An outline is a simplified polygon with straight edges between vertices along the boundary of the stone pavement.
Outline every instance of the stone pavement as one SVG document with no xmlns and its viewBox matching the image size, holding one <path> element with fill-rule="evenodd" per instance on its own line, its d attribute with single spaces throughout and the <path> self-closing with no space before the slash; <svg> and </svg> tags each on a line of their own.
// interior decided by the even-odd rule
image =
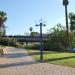
<svg viewBox="0 0 75 75">
<path fill-rule="evenodd" d="M 3 65 L 9 65 L 11 64 L 16 65 L 14 64 L 18 65 L 16 64 L 21 64 L 25 63 L 23 64 L 28 63 L 34 62 L 34 58 L 33 60 L 32 57 L 28 55 L 27 51 L 24 49 L 22 49 L 10 47 L 11 48 L 6 48 L 4 52 L 4 55 L 0 57 L 0 60 L 3 60 L 1 61 L 0 62 L 0 68 L 2 64 Z"/>
<path fill-rule="evenodd" d="M 22 49 L 12 48 L 7 48 L 5 52 L 5 55 L 4 56 L 0 56 L 0 75 L 75 75 L 75 68 L 71 68 L 62 66 L 55 65 L 46 63 L 39 63 L 35 61 L 35 60 L 31 58 L 32 57 L 28 55 L 26 51 L 27 50 Z"/>
</svg>

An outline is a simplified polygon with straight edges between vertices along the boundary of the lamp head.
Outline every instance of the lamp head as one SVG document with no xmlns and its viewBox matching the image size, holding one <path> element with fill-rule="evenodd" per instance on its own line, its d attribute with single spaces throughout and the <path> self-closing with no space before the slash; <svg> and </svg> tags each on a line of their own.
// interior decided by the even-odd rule
<svg viewBox="0 0 75 75">
<path fill-rule="evenodd" d="M 38 26 L 40 25 L 36 25 L 34 26 Z"/>
</svg>

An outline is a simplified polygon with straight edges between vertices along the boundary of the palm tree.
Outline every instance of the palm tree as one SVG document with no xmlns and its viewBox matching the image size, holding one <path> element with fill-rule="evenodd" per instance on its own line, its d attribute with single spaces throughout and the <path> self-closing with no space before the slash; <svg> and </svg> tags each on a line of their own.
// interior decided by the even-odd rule
<svg viewBox="0 0 75 75">
<path fill-rule="evenodd" d="M 5 27 L 5 24 L 4 24 L 7 19 L 6 15 L 7 15 L 4 11 L 0 11 L 0 32 L 1 34 Z"/>
<path fill-rule="evenodd" d="M 68 51 L 70 48 L 70 42 L 69 33 L 68 20 L 68 15 L 67 10 L 67 6 L 69 3 L 69 1 L 67 0 L 63 0 L 63 4 L 65 7 L 65 13 L 66 25 L 66 47 Z"/>
<path fill-rule="evenodd" d="M 63 0 L 63 5 L 66 6 L 70 3 L 69 2 L 68 0 Z"/>
<path fill-rule="evenodd" d="M 30 36 L 31 34 L 31 33 L 33 30 L 33 28 L 31 27 L 29 28 L 30 32 Z"/>
<path fill-rule="evenodd" d="M 66 28 L 67 38 L 68 36 L 68 19 L 67 10 L 67 6 L 69 3 L 69 1 L 67 0 L 63 0 L 63 4 L 65 7 L 65 12 L 66 24 Z"/>
<path fill-rule="evenodd" d="M 34 30 L 32 29 L 34 28 L 30 27 L 30 31 Z"/>
</svg>

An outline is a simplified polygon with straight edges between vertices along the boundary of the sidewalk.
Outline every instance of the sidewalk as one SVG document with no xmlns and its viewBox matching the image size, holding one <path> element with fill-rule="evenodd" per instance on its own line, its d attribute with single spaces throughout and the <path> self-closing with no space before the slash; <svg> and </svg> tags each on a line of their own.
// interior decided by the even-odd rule
<svg viewBox="0 0 75 75">
<path fill-rule="evenodd" d="M 20 64 L 23 63 L 28 63 L 35 62 L 33 58 L 32 60 L 32 57 L 28 55 L 27 51 L 24 49 L 12 48 L 13 47 L 9 48 L 6 48 L 4 52 L 4 55 L 0 57 L 0 67 L 3 65 L 11 65 L 11 64 L 15 65 L 16 63 L 16 65 L 20 63 Z M 1 60 L 2 60 L 2 61 L 1 62 Z"/>
<path fill-rule="evenodd" d="M 35 60 L 31 58 L 32 57 L 28 55 L 26 50 L 22 49 L 12 48 L 7 48 L 6 51 L 5 55 L 1 57 L 0 58 L 0 75 L 75 75 L 75 68 L 71 68 L 62 66 L 55 65 L 46 63 L 39 63 L 35 61 Z M 3 61 L 1 61 L 2 58 Z"/>
</svg>

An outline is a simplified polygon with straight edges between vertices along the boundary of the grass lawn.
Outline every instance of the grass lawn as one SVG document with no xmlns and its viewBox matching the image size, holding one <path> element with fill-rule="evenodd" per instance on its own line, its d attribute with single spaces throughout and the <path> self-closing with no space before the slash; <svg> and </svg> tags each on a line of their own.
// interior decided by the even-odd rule
<svg viewBox="0 0 75 75">
<path fill-rule="evenodd" d="M 74 67 L 75 69 L 75 53 L 61 52 L 59 52 L 47 51 L 42 52 L 44 53 L 43 58 L 45 63 L 46 62 L 52 64 L 61 65 L 70 67 Z M 29 54 L 35 59 L 39 61 L 40 59 L 40 51 L 38 50 L 28 50 Z"/>
</svg>

